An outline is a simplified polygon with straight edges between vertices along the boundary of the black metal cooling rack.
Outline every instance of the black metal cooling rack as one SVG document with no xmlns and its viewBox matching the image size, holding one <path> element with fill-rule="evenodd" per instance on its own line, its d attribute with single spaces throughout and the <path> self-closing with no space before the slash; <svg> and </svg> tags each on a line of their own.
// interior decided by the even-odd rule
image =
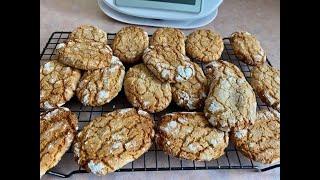
<svg viewBox="0 0 320 180">
<path fill-rule="evenodd" d="M 280 163 L 278 164 L 267 166 L 253 161 L 245 157 L 236 149 L 231 142 L 226 150 L 225 155 L 216 160 L 205 162 L 201 162 L 186 160 L 181 160 L 171 156 L 164 154 L 164 152 L 156 147 L 155 142 L 154 144 L 147 153 L 138 159 L 118 170 L 116 172 L 150 171 L 160 171 L 183 170 L 198 170 L 221 169 L 252 169 L 261 172 L 280 167 Z M 93 118 L 102 114 L 103 113 L 112 111 L 115 109 L 132 107 L 127 100 L 123 91 L 123 89 L 117 97 L 107 104 L 103 106 L 97 107 L 84 106 L 74 97 L 64 106 L 69 108 L 74 112 L 78 114 L 79 124 L 79 131 Z M 74 174 L 83 173 L 87 173 L 85 170 L 78 166 L 73 159 L 73 155 L 70 149 L 64 156 L 58 165 L 46 174 L 54 175 L 58 177 L 67 178 Z M 40 62 L 41 64 L 56 58 L 55 49 L 58 44 L 66 41 L 70 33 L 71 32 L 53 32 L 40 55 Z M 221 59 L 232 62 L 234 64 L 239 67 L 244 74 L 246 79 L 250 81 L 250 75 L 251 67 L 237 59 L 234 54 L 228 38 L 224 38 L 224 44 L 225 48 L 222 54 Z M 186 111 L 172 103 L 167 109 L 162 112 L 153 114 L 154 120 L 158 121 L 163 114 L 177 111 Z M 268 109 L 270 108 L 257 97 L 258 109 Z M 111 44 L 114 38 L 115 34 L 108 34 L 108 44 Z M 268 64 L 271 65 L 269 61 L 267 60 Z M 125 66 L 127 70 L 129 67 Z M 201 64 L 201 65 L 203 69 L 203 64 Z M 74 163 L 70 163 L 71 160 Z"/>
</svg>

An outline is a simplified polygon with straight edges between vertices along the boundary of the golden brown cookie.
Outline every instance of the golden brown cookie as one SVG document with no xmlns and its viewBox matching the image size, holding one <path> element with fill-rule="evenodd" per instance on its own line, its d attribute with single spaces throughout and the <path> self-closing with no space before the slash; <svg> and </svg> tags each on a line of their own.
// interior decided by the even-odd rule
<svg viewBox="0 0 320 180">
<path fill-rule="evenodd" d="M 266 54 L 262 48 L 259 41 L 254 36 L 247 32 L 235 32 L 231 34 L 230 41 L 231 44 L 235 54 L 237 58 L 250 65 L 256 66 L 259 65 L 264 64 L 266 60 Z"/>
<path fill-rule="evenodd" d="M 160 80 L 163 82 L 167 82 L 171 83 L 182 82 L 187 80 L 194 76 L 195 72 L 193 65 L 189 58 L 178 51 L 174 49 L 172 49 L 167 46 L 151 46 L 146 49 L 143 56 L 143 60 L 148 69 Z"/>
<path fill-rule="evenodd" d="M 58 44 L 56 48 L 57 50 L 58 56 L 58 60 L 64 64 L 78 69 L 87 70 L 92 70 L 107 67 L 110 65 L 112 56 L 112 50 L 106 43 L 96 42 L 76 42 L 71 40 L 67 41 L 68 42 Z"/>
<path fill-rule="evenodd" d="M 91 25 L 82 25 L 78 27 L 70 34 L 69 39 L 70 40 L 77 42 L 96 42 L 107 43 L 107 33 L 105 32 L 101 29 L 95 26 Z"/>
<path fill-rule="evenodd" d="M 144 64 L 139 64 L 130 68 L 127 72 L 125 76 L 124 83 L 124 91 L 129 102 L 135 107 L 140 108 L 147 111 L 152 113 L 161 111 L 168 107 L 172 99 L 171 88 L 169 83 L 163 82 L 159 80 L 148 70 Z"/>
<path fill-rule="evenodd" d="M 153 34 L 150 40 L 150 45 L 153 46 L 159 45 L 164 46 L 168 46 L 173 49 L 175 49 L 182 53 L 183 55 L 187 54 L 185 52 L 185 38 L 186 40 L 184 33 L 178 29 L 174 28 L 158 28 Z"/>
<path fill-rule="evenodd" d="M 64 104 L 72 98 L 77 85 L 79 81 L 81 75 L 80 71 L 67 66 L 61 63 L 56 60 L 53 60 L 46 63 L 40 67 L 40 108 L 45 109 L 50 109 L 62 106 Z"/>
<path fill-rule="evenodd" d="M 221 157 L 224 153 L 225 148 L 228 146 L 229 136 L 228 138 L 228 133 L 221 131 L 211 126 L 207 120 L 202 112 L 177 112 L 169 114 L 163 116 L 158 126 L 158 129 L 156 137 L 156 142 L 159 147 L 168 154 L 176 157 L 185 159 L 190 160 L 205 161 L 209 161 Z"/>
<path fill-rule="evenodd" d="M 195 75 L 191 78 L 184 82 L 180 82 L 178 83 L 172 84 L 172 91 L 173 99 L 176 103 L 176 104 L 189 110 L 199 109 L 203 107 L 205 99 L 206 99 L 208 92 L 208 88 L 209 90 L 207 79 L 199 65 L 195 63 L 193 63 L 195 70 Z"/>
<path fill-rule="evenodd" d="M 221 36 L 217 33 L 213 31 L 206 29 L 200 29 L 193 32 L 189 35 L 188 36 L 186 42 L 186 52 L 189 57 L 197 61 L 207 63 L 212 61 L 217 60 L 220 58 L 224 48 L 223 40 Z"/>
<path fill-rule="evenodd" d="M 57 165 L 61 158 L 71 145 L 74 138 L 76 134 L 78 127 L 78 121 L 77 116 L 73 113 L 66 107 L 59 108 L 47 111 L 40 114 L 40 177 L 45 174 L 48 170 Z"/>
<path fill-rule="evenodd" d="M 257 106 L 255 94 L 252 88 L 245 78 L 243 74 L 238 67 L 233 64 L 226 61 L 218 60 L 219 61 L 214 61 L 206 65 L 206 68 L 212 69 L 211 77 L 211 83 L 209 93 L 205 103 L 204 111 L 206 116 L 211 124 L 221 130 L 226 131 L 243 129 L 254 123 L 256 116 L 256 108 Z"/>
<path fill-rule="evenodd" d="M 250 126 L 248 129 L 245 129 L 234 132 L 231 133 L 230 138 L 238 149 L 247 157 L 251 159 L 262 163 L 269 164 L 276 162 L 280 160 L 280 115 L 277 111 L 273 110 L 268 110 L 264 109 L 257 112 L 257 118 L 255 124 Z"/>
<path fill-rule="evenodd" d="M 127 63 L 135 63 L 140 62 L 144 51 L 149 45 L 149 38 L 147 33 L 143 29 L 136 26 L 129 26 L 123 28 L 118 32 L 117 33 L 113 41 L 112 46 L 113 51 L 114 55 L 118 57 L 122 62 Z"/>
<path fill-rule="evenodd" d="M 280 71 L 277 69 L 268 65 L 269 64 L 265 64 L 263 65 L 254 67 L 251 72 L 251 76 L 252 76 L 251 82 L 250 82 L 253 88 L 263 102 L 264 102 L 268 105 L 271 106 L 280 112 Z"/>
<path fill-rule="evenodd" d="M 77 136 L 75 141 L 74 148 L 75 157 L 79 165 L 91 172 L 97 175 L 105 175 L 114 171 L 135 160 L 145 153 L 150 147 L 152 143 L 152 139 L 154 136 L 153 121 L 148 113 L 144 111 L 131 108 L 114 110 L 113 112 L 103 114 L 102 116 L 97 117 L 86 126 L 83 129 Z"/>
<path fill-rule="evenodd" d="M 118 95 L 121 90 L 123 81 L 125 74 L 125 68 L 121 62 L 117 57 L 113 56 L 112 59 L 111 65 L 108 67 L 96 70 L 86 71 L 82 77 L 76 90 L 77 97 L 81 102 L 82 104 L 92 106 L 100 106 L 105 104 L 109 102 Z"/>
</svg>

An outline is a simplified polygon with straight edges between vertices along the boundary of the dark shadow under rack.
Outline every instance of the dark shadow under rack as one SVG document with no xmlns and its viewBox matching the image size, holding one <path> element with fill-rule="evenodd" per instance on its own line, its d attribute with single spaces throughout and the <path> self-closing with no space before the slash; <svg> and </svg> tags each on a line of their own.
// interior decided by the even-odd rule
<svg viewBox="0 0 320 180">
<path fill-rule="evenodd" d="M 227 169 L 252 169 L 261 172 L 280 167 L 280 163 L 278 164 L 268 166 L 254 162 L 245 157 L 230 143 L 226 151 L 225 155 L 218 159 L 208 162 L 198 162 L 178 159 L 165 154 L 154 145 L 152 146 L 150 150 L 137 160 L 116 171 L 117 172 L 151 171 L 191 170 Z M 83 126 L 96 116 L 100 115 L 103 113 L 112 111 L 121 108 L 132 107 L 126 99 L 123 89 L 116 98 L 106 105 L 98 107 L 83 106 L 75 97 L 63 106 L 70 108 L 74 112 L 78 114 L 79 124 L 79 129 L 81 130 Z M 66 41 L 70 33 L 71 32 L 53 32 L 40 55 L 40 64 L 56 58 L 55 49 L 58 44 Z M 250 73 L 251 67 L 237 59 L 234 54 L 228 38 L 224 38 L 224 50 L 222 54 L 221 59 L 231 62 L 240 68 L 247 80 L 250 80 Z M 51 175 L 63 178 L 68 178 L 74 174 L 83 173 L 88 173 L 74 162 L 73 168 L 69 167 L 70 170 L 66 172 L 66 168 L 60 165 L 63 163 L 61 161 L 57 166 L 47 173 Z M 162 112 L 152 114 L 156 123 L 163 114 L 176 111 L 185 111 L 185 110 L 177 106 L 172 102 L 168 108 Z M 270 108 L 257 97 L 258 109 L 268 109 Z M 63 158 L 70 161 L 74 161 L 72 158 L 72 153 L 70 149 Z M 110 45 L 114 38 L 115 34 L 109 33 L 108 36 L 108 44 Z M 267 61 L 269 65 L 271 65 L 268 59 Z M 129 67 L 131 66 L 126 66 L 126 71 Z M 203 68 L 203 64 L 199 65 Z"/>
</svg>

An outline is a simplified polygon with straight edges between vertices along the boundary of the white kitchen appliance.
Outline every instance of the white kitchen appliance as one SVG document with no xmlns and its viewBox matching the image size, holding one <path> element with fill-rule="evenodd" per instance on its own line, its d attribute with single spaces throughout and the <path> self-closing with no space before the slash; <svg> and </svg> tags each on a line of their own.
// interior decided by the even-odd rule
<svg viewBox="0 0 320 180">
<path fill-rule="evenodd" d="M 106 15 L 116 20 L 127 23 L 132 24 L 152 26 L 161 27 L 172 27 L 186 29 L 195 28 L 203 26 L 209 23 L 214 20 L 218 12 L 218 8 L 221 4 L 223 0 L 97 0 L 100 8 Z"/>
</svg>

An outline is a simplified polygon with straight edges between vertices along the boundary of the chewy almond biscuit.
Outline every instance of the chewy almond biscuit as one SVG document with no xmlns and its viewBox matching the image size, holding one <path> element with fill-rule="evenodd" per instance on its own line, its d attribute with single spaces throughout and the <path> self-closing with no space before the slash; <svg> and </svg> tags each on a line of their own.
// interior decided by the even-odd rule
<svg viewBox="0 0 320 180">
<path fill-rule="evenodd" d="M 231 133 L 230 137 L 237 149 L 238 149 L 247 157 L 253 160 L 266 164 L 270 164 L 276 162 L 280 160 L 280 113 L 274 110 L 268 110 L 264 109 L 257 112 L 257 116 L 255 124 L 245 129 L 237 131 Z"/>
<path fill-rule="evenodd" d="M 63 107 L 47 111 L 40 114 L 40 179 L 48 170 L 57 165 L 61 158 L 71 145 L 74 138 L 76 134 L 78 127 L 78 120 L 76 115 L 67 108 Z"/>
<path fill-rule="evenodd" d="M 122 28 L 119 32 L 118 31 L 113 41 L 112 46 L 113 51 L 114 55 L 118 57 L 122 62 L 127 63 L 136 63 L 140 61 L 141 61 L 144 50 L 148 47 L 149 43 L 149 38 L 147 33 L 143 29 L 136 26 L 130 26 Z"/>
<path fill-rule="evenodd" d="M 264 64 L 266 60 L 266 54 L 262 48 L 259 41 L 254 36 L 247 32 L 235 32 L 233 33 L 232 33 L 230 38 L 230 42 L 234 51 L 234 53 L 238 59 L 242 60 L 245 63 L 255 66 Z"/>
<path fill-rule="evenodd" d="M 192 63 L 188 57 L 182 54 L 178 51 L 167 46 L 161 46 L 151 46 L 144 51 L 143 60 L 148 69 L 160 80 L 163 82 L 167 82 L 171 83 L 182 82 L 187 80 L 194 76 L 195 72 L 194 67 Z"/>
<path fill-rule="evenodd" d="M 124 83 L 124 91 L 129 102 L 135 107 L 140 108 L 152 113 L 161 111 L 168 107 L 172 99 L 171 88 L 169 83 L 162 82 L 155 77 L 147 68 L 144 64 L 139 64 L 130 68 L 127 72 L 125 76 Z"/>
<path fill-rule="evenodd" d="M 125 68 L 121 62 L 117 57 L 113 56 L 112 61 L 109 67 L 104 68 L 90 71 L 86 71 L 82 77 L 76 90 L 77 98 L 86 106 L 88 105 L 93 106 L 100 106 L 105 104 L 109 102 L 118 95 L 122 88 L 122 85 L 125 74 Z"/>
<path fill-rule="evenodd" d="M 97 175 L 104 175 L 113 172 L 138 158 L 146 152 L 147 152 L 152 143 L 152 139 L 154 135 L 153 122 L 150 115 L 146 112 L 141 110 L 137 110 L 133 108 L 114 110 L 113 112 L 103 114 L 102 116 L 97 117 L 93 120 L 77 135 L 74 146 L 74 153 L 78 164 L 87 170 Z"/>
<path fill-rule="evenodd" d="M 171 48 L 171 49 L 175 49 L 184 55 L 186 54 L 185 51 L 185 39 L 186 39 L 184 34 L 181 30 L 174 28 L 158 28 L 153 34 L 150 40 L 150 45 L 153 46 L 159 45 L 163 46 L 167 46 Z"/>
<path fill-rule="evenodd" d="M 67 66 L 61 63 L 56 60 L 53 60 L 46 63 L 40 67 L 40 108 L 45 109 L 51 109 L 59 107 L 63 105 L 72 98 L 77 85 L 79 81 L 81 75 L 80 71 Z"/>
<path fill-rule="evenodd" d="M 208 92 L 209 87 L 208 86 L 208 81 L 201 68 L 198 64 L 194 63 L 193 63 L 195 70 L 195 75 L 191 78 L 186 81 L 173 84 L 172 85 L 172 91 L 173 99 L 176 103 L 176 104 L 189 110 L 199 109 L 203 107 L 205 99 L 206 99 Z"/>
<path fill-rule="evenodd" d="M 82 25 L 78 27 L 70 34 L 69 39 L 70 40 L 77 42 L 96 42 L 107 43 L 107 33 L 105 32 L 101 29 L 95 26 L 91 25 Z"/>
<path fill-rule="evenodd" d="M 164 115 L 159 123 L 156 138 L 157 145 L 165 152 L 170 155 L 180 158 L 190 160 L 205 161 L 209 161 L 221 157 L 224 153 L 225 148 L 228 146 L 229 136 L 228 138 L 228 133 L 221 131 L 211 126 L 207 120 L 202 112 L 177 112 Z"/>
<path fill-rule="evenodd" d="M 277 69 L 268 65 L 269 64 L 264 64 L 264 65 L 253 67 L 251 71 L 251 78 L 252 76 L 251 82 L 250 82 L 253 88 L 263 102 L 264 102 L 268 105 L 271 106 L 280 112 L 280 71 Z"/>
<path fill-rule="evenodd" d="M 205 103 L 204 111 L 206 116 L 211 124 L 221 130 L 226 131 L 244 129 L 253 124 L 256 117 L 256 106 L 257 108 L 256 98 L 253 90 L 249 83 L 246 80 L 243 74 L 238 67 L 233 64 L 226 61 L 218 60 L 219 61 L 214 61 L 206 65 L 207 72 L 211 72 L 206 76 L 211 79 L 211 83 L 209 93 Z"/>
<path fill-rule="evenodd" d="M 189 35 L 188 36 L 186 42 L 186 52 L 189 57 L 197 61 L 207 63 L 212 61 L 217 60 L 220 58 L 224 48 L 223 40 L 221 36 L 217 33 L 213 31 L 206 29 L 200 29 L 193 32 Z"/>
</svg>

